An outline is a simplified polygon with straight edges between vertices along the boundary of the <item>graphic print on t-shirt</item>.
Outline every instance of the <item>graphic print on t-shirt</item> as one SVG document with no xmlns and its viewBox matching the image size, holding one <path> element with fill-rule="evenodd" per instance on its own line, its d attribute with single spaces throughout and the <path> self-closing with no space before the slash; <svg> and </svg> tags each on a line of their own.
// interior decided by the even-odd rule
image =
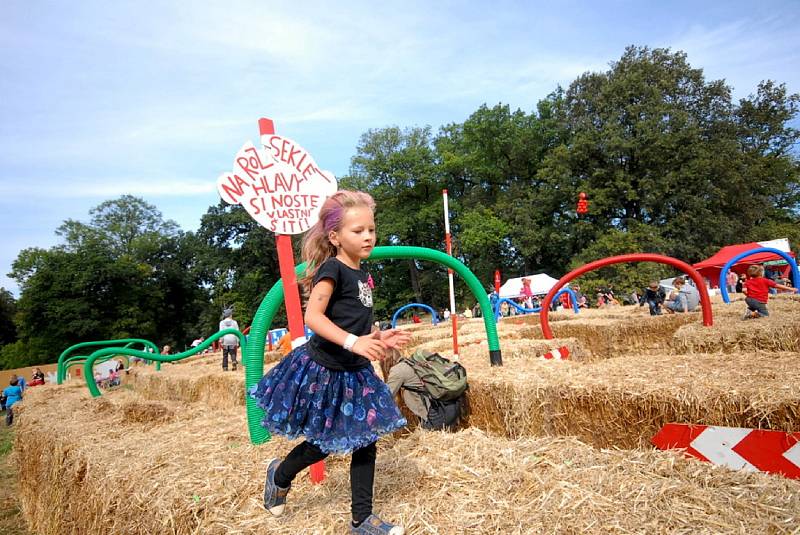
<svg viewBox="0 0 800 535">
<path fill-rule="evenodd" d="M 372 295 L 371 290 L 367 282 L 363 282 L 359 280 L 358 283 L 359 291 L 359 295 L 358 297 L 361 303 L 366 307 L 372 308 L 373 304 Z"/>
</svg>

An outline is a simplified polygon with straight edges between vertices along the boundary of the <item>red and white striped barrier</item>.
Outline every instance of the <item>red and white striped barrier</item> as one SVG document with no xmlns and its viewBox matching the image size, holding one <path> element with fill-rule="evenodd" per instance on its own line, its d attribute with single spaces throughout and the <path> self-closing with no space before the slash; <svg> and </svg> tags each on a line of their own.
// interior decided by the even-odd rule
<svg viewBox="0 0 800 535">
<path fill-rule="evenodd" d="M 800 479 L 800 433 L 787 433 L 779 431 L 670 423 L 665 425 L 650 441 L 660 449 L 685 448 L 687 454 L 705 461 L 735 469 L 781 474 L 789 478 Z"/>
<path fill-rule="evenodd" d="M 569 350 L 565 345 L 560 347 L 552 350 L 542 355 L 542 358 L 546 360 L 553 360 L 551 359 L 560 360 L 567 360 L 570 354 Z"/>
</svg>

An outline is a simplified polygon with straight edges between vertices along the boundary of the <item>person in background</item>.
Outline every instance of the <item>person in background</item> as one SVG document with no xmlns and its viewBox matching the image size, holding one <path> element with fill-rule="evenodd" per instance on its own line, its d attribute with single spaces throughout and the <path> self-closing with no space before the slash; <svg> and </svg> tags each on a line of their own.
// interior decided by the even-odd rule
<svg viewBox="0 0 800 535">
<path fill-rule="evenodd" d="M 746 296 L 745 301 L 748 309 L 743 319 L 757 318 L 769 316 L 767 306 L 770 289 L 779 289 L 789 291 L 794 291 L 793 288 L 779 284 L 772 280 L 764 277 L 764 270 L 763 266 L 757 265 L 752 265 L 747 269 L 748 278 L 744 285 L 743 290 Z"/>
<path fill-rule="evenodd" d="M 238 337 L 233 334 L 227 334 L 222 337 L 223 358 L 222 363 L 222 369 L 228 372 L 228 361 L 230 357 L 233 372 L 237 370 L 237 351 L 239 343 Z M 229 308 L 223 311 L 223 319 L 219 325 L 219 330 L 232 329 L 239 330 L 238 322 L 232 318 L 233 310 Z"/>
<path fill-rule="evenodd" d="M 726 282 L 727 289 L 729 293 L 737 293 L 737 285 L 739 277 L 733 270 L 729 270 L 728 275 L 727 273 L 725 284 Z"/>
<path fill-rule="evenodd" d="M 693 286 L 686 284 L 685 277 L 679 276 L 674 279 L 673 284 L 676 290 L 671 293 L 670 297 L 665 304 L 666 311 L 671 314 L 677 312 L 685 313 L 694 311 L 698 306 L 700 298 L 698 290 Z"/>
<path fill-rule="evenodd" d="M 6 399 L 5 403 L 6 411 L 6 425 L 10 427 L 13 423 L 13 406 L 23 398 L 23 389 L 19 386 L 17 377 L 14 375 L 10 380 L 9 386 L 3 390 L 3 395 Z"/>
<path fill-rule="evenodd" d="M 654 280 L 649 283 L 648 289 L 646 288 L 640 303 L 640 307 L 646 304 L 649 306 L 651 316 L 656 315 L 662 315 L 661 306 L 666 299 L 666 294 L 663 288 L 661 288 L 659 282 Z"/>
<path fill-rule="evenodd" d="M 472 312 L 473 317 L 478 318 L 482 317 L 482 311 L 479 304 L 475 303 L 473 307 Z"/>
<path fill-rule="evenodd" d="M 523 299 L 525 308 L 531 308 L 531 300 L 533 293 L 531 287 L 531 280 L 527 277 L 522 279 L 522 283 L 521 296 Z"/>
<path fill-rule="evenodd" d="M 120 382 L 120 377 L 118 372 L 116 366 L 109 371 L 109 375 L 107 379 L 107 385 L 109 388 L 112 387 L 119 386 Z"/>
<path fill-rule="evenodd" d="M 38 367 L 34 369 L 32 375 L 32 379 L 29 386 L 37 386 L 45 384 L 45 377 L 42 371 Z"/>
<path fill-rule="evenodd" d="M 736 293 L 742 293 L 744 284 L 746 282 L 747 278 L 746 274 L 741 274 L 739 277 L 735 287 Z"/>
<path fill-rule="evenodd" d="M 387 356 L 379 362 L 385 381 L 393 396 L 401 393 L 403 401 L 411 412 L 419 418 L 420 424 L 424 429 L 449 430 L 454 430 L 462 414 L 462 409 L 464 402 L 464 397 L 448 402 L 442 402 L 432 401 L 426 393 L 425 386 L 413 368 L 407 361 L 399 350 L 393 348 L 387 350 Z"/>
<path fill-rule="evenodd" d="M 18 385 L 23 392 L 24 392 L 27 387 L 27 385 L 26 381 L 22 375 L 18 376 L 14 373 L 9 380 L 16 380 L 17 382 L 17 387 Z"/>
</svg>

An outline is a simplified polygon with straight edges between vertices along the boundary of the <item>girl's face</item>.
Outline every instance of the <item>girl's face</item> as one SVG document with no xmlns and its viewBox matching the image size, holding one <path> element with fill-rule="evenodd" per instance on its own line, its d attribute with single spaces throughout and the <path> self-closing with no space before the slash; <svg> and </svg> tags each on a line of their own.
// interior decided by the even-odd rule
<svg viewBox="0 0 800 535">
<path fill-rule="evenodd" d="M 354 207 L 346 210 L 343 216 L 341 228 L 337 231 L 330 231 L 329 236 L 330 241 L 338 250 L 337 257 L 343 260 L 348 260 L 352 267 L 357 267 L 360 261 L 370 256 L 376 241 L 376 233 L 373 212 L 367 207 Z"/>
</svg>

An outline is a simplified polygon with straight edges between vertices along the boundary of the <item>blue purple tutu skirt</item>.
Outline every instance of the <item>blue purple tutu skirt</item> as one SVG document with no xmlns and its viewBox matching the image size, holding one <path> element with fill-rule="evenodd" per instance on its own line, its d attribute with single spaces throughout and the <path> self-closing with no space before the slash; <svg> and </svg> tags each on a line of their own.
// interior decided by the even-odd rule
<svg viewBox="0 0 800 535">
<path fill-rule="evenodd" d="M 247 392 L 267 414 L 261 424 L 272 433 L 283 435 L 292 440 L 303 435 L 307 441 L 317 446 L 322 452 L 345 454 L 373 443 L 382 435 L 391 433 L 405 426 L 406 422 L 395 402 L 387 385 L 377 377 L 371 365 L 356 371 L 335 371 L 316 363 L 309 355 L 307 347 L 303 345 L 295 349 L 285 357 L 254 386 Z"/>
</svg>

